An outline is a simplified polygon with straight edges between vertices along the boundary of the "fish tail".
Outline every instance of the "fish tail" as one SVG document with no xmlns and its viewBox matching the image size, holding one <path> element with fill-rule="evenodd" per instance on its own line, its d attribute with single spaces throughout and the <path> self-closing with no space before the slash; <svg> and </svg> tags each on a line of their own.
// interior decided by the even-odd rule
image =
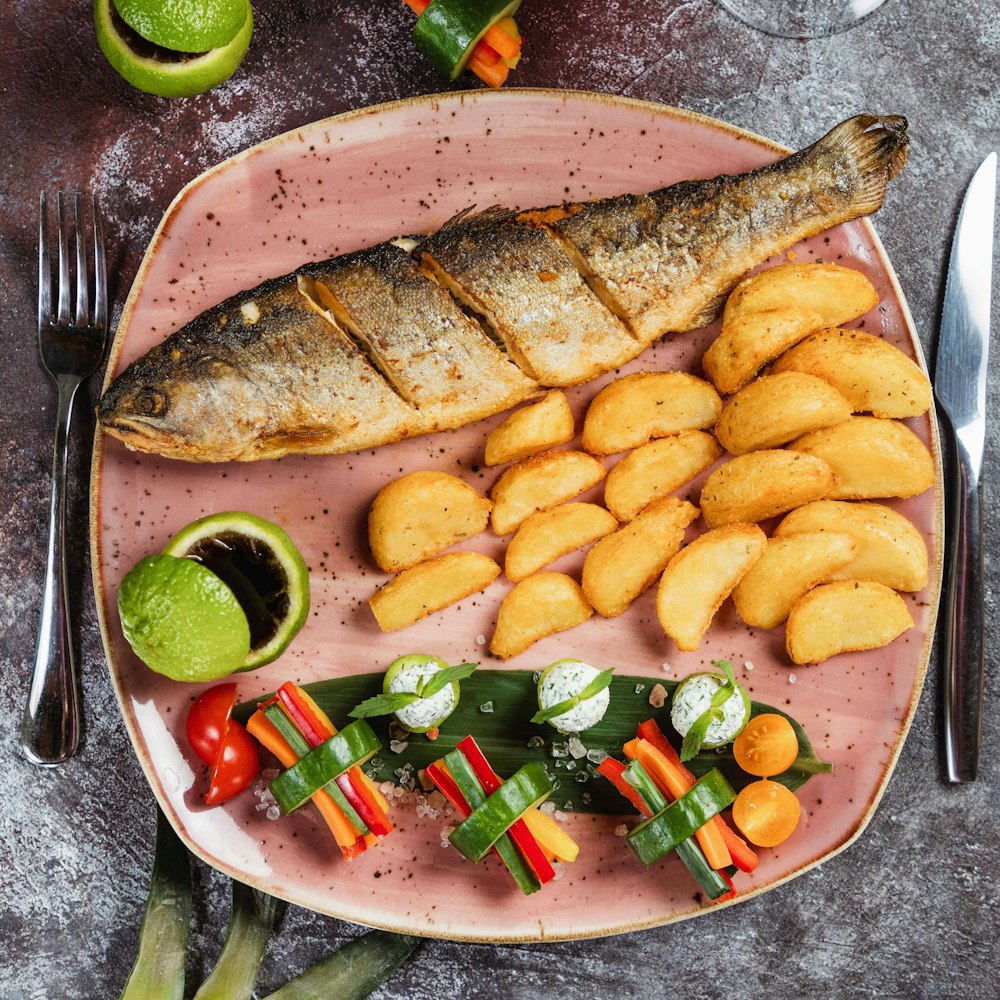
<svg viewBox="0 0 1000 1000">
<path fill-rule="evenodd" d="M 860 215 L 874 212 L 881 207 L 888 184 L 905 165 L 908 149 L 907 119 L 902 116 L 861 114 L 841 122 L 812 146 L 802 152 L 803 158 L 819 160 L 837 176 L 845 178 L 852 192 L 852 202 Z"/>
</svg>

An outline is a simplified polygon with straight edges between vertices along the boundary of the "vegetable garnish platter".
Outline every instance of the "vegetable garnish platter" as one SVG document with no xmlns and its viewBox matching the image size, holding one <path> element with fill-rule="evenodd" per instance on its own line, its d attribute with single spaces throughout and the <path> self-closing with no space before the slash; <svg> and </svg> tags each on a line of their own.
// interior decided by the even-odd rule
<svg viewBox="0 0 1000 1000">
<path fill-rule="evenodd" d="M 750 630 L 726 603 L 696 652 L 680 653 L 658 624 L 650 590 L 617 619 L 594 616 L 577 628 L 550 636 L 503 663 L 487 653 L 499 605 L 511 585 L 501 577 L 482 592 L 397 633 L 380 633 L 366 600 L 387 578 L 372 563 L 364 534 L 368 508 L 379 489 L 406 471 L 436 469 L 453 473 L 485 493 L 498 474 L 482 465 L 484 442 L 501 417 L 357 454 L 295 457 L 246 464 L 198 465 L 134 454 L 98 431 L 93 469 L 91 529 L 96 592 L 106 652 L 126 725 L 155 796 L 188 846 L 212 866 L 277 896 L 356 923 L 428 936 L 495 942 L 574 938 L 619 933 L 695 916 L 773 887 L 840 851 L 862 833 L 885 788 L 915 710 L 929 659 L 941 572 L 941 460 L 932 418 L 926 415 L 905 421 L 935 456 L 935 486 L 914 498 L 886 502 L 915 523 L 930 553 L 930 583 L 922 592 L 903 595 L 915 626 L 884 649 L 834 657 L 818 665 L 793 668 L 784 651 L 783 630 Z M 650 706 L 648 689 L 728 658 L 752 698 L 786 712 L 804 726 L 818 757 L 835 765 L 798 790 L 803 816 L 793 836 L 777 848 L 763 849 L 755 873 L 736 876 L 736 898 L 717 905 L 704 900 L 676 857 L 645 869 L 620 836 L 624 816 L 569 810 L 563 826 L 581 845 L 580 858 L 542 892 L 523 897 L 500 865 L 465 863 L 442 834 L 455 820 L 428 816 L 413 793 L 394 805 L 394 835 L 348 865 L 316 814 L 307 809 L 273 821 L 258 795 L 245 794 L 222 807 L 204 807 L 201 770 L 183 735 L 187 708 L 205 686 L 174 682 L 151 672 L 133 655 L 120 629 L 115 603 L 121 579 L 140 558 L 161 549 L 175 531 L 204 513 L 245 509 L 282 525 L 308 562 L 313 602 L 308 622 L 281 658 L 256 672 L 235 675 L 241 701 L 251 701 L 291 680 L 300 684 L 383 671 L 399 654 L 421 652 L 493 669 L 537 671 L 566 656 L 648 680 L 634 685 L 635 723 L 652 716 L 669 726 L 669 709 Z M 112 375 L 211 304 L 308 261 L 351 251 L 403 234 L 429 232 L 469 205 L 527 207 L 653 189 L 687 178 L 744 171 L 779 159 L 787 149 L 720 122 L 669 107 L 596 94 L 515 90 L 452 94 L 364 109 L 303 127 L 239 154 L 191 182 L 170 206 L 146 254 L 122 316 L 108 371 Z M 889 261 L 868 221 L 841 225 L 794 248 L 787 259 L 832 261 L 859 270 L 873 283 L 881 299 L 864 324 L 923 366 L 919 343 Z M 566 392 L 578 422 L 594 394 L 614 377 L 634 371 L 674 369 L 699 373 L 702 353 L 718 332 L 718 324 L 659 342 L 621 370 Z M 502 559 L 504 541 L 487 532 L 458 546 Z M 577 575 L 583 560 L 578 551 L 550 567 Z M 476 691 L 473 717 L 503 710 Z M 696 504 L 703 476 L 679 493 Z M 394 752 L 383 746 L 384 766 L 391 772 Z M 600 501 L 600 486 L 578 499 Z M 816 122 L 816 139 L 834 123 Z"/>
</svg>

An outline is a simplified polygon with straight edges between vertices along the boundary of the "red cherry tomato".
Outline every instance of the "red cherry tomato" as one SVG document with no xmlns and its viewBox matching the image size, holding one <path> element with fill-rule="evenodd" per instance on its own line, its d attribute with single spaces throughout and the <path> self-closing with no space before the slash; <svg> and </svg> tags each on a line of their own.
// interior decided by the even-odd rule
<svg viewBox="0 0 1000 1000">
<path fill-rule="evenodd" d="M 230 720 L 220 751 L 213 764 L 210 779 L 210 787 L 205 799 L 206 805 L 216 805 L 227 801 L 247 788 L 260 771 L 259 753 L 256 742 L 249 735 L 243 725 L 234 720 Z"/>
<path fill-rule="evenodd" d="M 222 744 L 232 711 L 236 703 L 237 685 L 231 682 L 213 686 L 201 694 L 192 705 L 187 716 L 186 728 L 188 741 L 205 764 L 212 765 Z"/>
<path fill-rule="evenodd" d="M 258 773 L 260 767 L 258 746 L 240 723 L 230 718 L 236 702 L 237 692 L 236 684 L 231 682 L 213 686 L 198 697 L 192 705 L 186 721 L 187 737 L 192 747 L 201 759 L 211 767 L 209 790 L 205 799 L 207 805 L 216 805 L 227 801 L 249 786 Z"/>
</svg>

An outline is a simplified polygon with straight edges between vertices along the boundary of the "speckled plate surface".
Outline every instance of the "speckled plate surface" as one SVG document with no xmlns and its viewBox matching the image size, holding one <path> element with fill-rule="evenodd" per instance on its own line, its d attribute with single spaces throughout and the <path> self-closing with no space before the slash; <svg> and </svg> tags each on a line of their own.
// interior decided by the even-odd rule
<svg viewBox="0 0 1000 1000">
<path fill-rule="evenodd" d="M 185 709 L 202 688 L 163 680 L 138 662 L 121 636 L 115 606 L 120 579 L 140 557 L 158 550 L 184 523 L 209 512 L 242 508 L 280 522 L 298 544 L 310 565 L 314 604 L 308 623 L 280 661 L 239 679 L 241 699 L 251 698 L 290 678 L 300 682 L 383 668 L 400 652 L 420 651 L 497 666 L 485 649 L 506 582 L 400 633 L 381 635 L 365 600 L 385 578 L 368 558 L 363 533 L 367 506 L 379 487 L 402 472 L 422 468 L 448 469 L 485 491 L 498 474 L 477 465 L 494 420 L 356 455 L 298 458 L 247 465 L 196 466 L 133 453 L 97 433 L 92 484 L 92 540 L 98 605 L 110 669 L 134 746 L 156 797 L 190 848 L 215 867 L 293 902 L 360 923 L 423 935 L 497 942 L 569 938 L 619 933 L 710 912 L 677 859 L 644 870 L 614 831 L 621 818 L 575 815 L 566 822 L 583 851 L 561 880 L 526 899 L 493 861 L 473 867 L 440 842 L 444 821 L 418 818 L 412 805 L 396 810 L 397 833 L 348 865 L 312 809 L 271 822 L 248 793 L 224 808 L 203 807 L 204 771 L 183 739 Z M 365 109 L 298 129 L 229 159 L 188 185 L 173 202 L 150 245 L 119 325 L 108 372 L 116 372 L 198 312 L 237 291 L 316 259 L 364 247 L 398 234 L 431 230 L 468 205 L 532 206 L 659 187 L 684 178 L 750 169 L 780 157 L 784 148 L 724 124 L 669 107 L 593 94 L 513 90 L 454 94 Z M 797 832 L 780 848 L 764 851 L 755 875 L 736 877 L 741 899 L 775 886 L 846 847 L 861 831 L 877 806 L 909 726 L 926 672 L 940 581 L 940 475 L 934 491 L 892 505 L 916 522 L 932 554 L 931 584 L 923 593 L 905 596 L 917 626 L 883 651 L 838 657 L 814 668 L 790 670 L 780 630 L 751 633 L 725 604 L 698 653 L 680 654 L 657 625 L 650 591 L 615 621 L 596 617 L 572 632 L 545 639 L 507 665 L 534 670 L 568 654 L 635 674 L 680 677 L 722 656 L 732 659 L 753 697 L 795 714 L 836 772 L 814 778 L 800 793 L 804 813 Z M 882 301 L 862 322 L 923 363 L 908 311 L 873 227 L 863 221 L 839 227 L 794 249 L 799 260 L 823 258 L 859 268 L 875 283 Z M 674 367 L 698 372 L 701 353 L 716 331 L 711 328 L 654 346 L 623 371 Z M 933 421 L 926 416 L 909 422 L 940 463 Z M 568 393 L 578 415 L 607 377 Z M 499 556 L 504 543 L 486 534 L 463 546 Z M 555 565 L 570 573 L 583 557 L 575 553 Z M 816 137 L 833 125 L 817 121 Z"/>
</svg>

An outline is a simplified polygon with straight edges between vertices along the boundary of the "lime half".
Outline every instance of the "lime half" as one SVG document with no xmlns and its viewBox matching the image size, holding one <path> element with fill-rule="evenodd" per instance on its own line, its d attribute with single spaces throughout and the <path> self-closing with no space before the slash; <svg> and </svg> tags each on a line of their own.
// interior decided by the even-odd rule
<svg viewBox="0 0 1000 1000">
<path fill-rule="evenodd" d="M 123 20 L 111 0 L 95 0 L 94 9 L 95 30 L 99 46 L 114 69 L 133 86 L 148 93 L 166 97 L 193 97 L 228 79 L 238 67 L 246 52 L 252 35 L 253 21 L 249 0 L 240 0 L 245 9 L 245 18 L 234 36 L 225 44 L 205 50 L 197 47 L 201 42 L 195 39 L 195 48 L 173 49 L 146 39 Z"/>
<path fill-rule="evenodd" d="M 303 558 L 287 534 L 277 524 L 246 512 L 222 512 L 199 519 L 178 532 L 163 550 L 164 554 L 199 563 L 219 577 L 234 593 L 248 620 L 250 632 L 250 650 L 239 670 L 251 670 L 273 661 L 283 652 L 306 621 L 310 598 L 308 569 Z"/>
<path fill-rule="evenodd" d="M 161 47 L 180 52 L 198 53 L 225 46 L 234 39 L 247 20 L 249 8 L 246 0 L 113 0 L 114 6 L 123 21 L 144 39 Z"/>
<path fill-rule="evenodd" d="M 215 574 L 194 562 L 160 554 L 143 559 L 125 576 L 119 589 L 118 606 L 124 635 L 140 659 L 156 672 L 180 681 L 209 681 L 225 676 L 240 668 L 246 659 L 250 645 L 250 634 L 246 616 L 231 589 Z"/>
</svg>

